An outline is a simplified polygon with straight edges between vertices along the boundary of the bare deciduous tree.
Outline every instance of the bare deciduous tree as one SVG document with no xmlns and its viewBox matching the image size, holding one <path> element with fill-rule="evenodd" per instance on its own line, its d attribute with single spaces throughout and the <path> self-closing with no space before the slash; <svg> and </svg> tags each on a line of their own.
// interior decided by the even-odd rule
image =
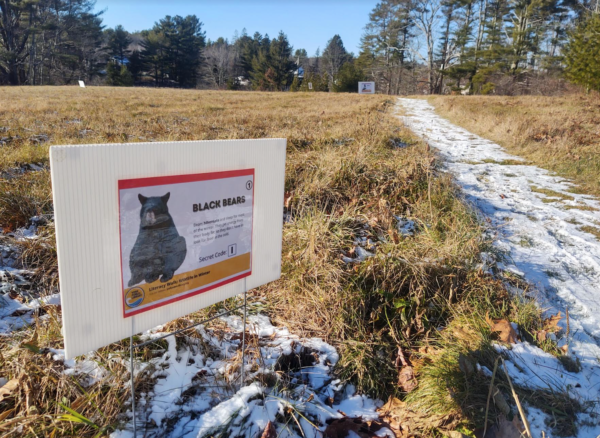
<svg viewBox="0 0 600 438">
<path fill-rule="evenodd" d="M 413 10 L 413 18 L 415 25 L 420 31 L 425 41 L 426 47 L 426 55 L 423 55 L 420 50 L 413 50 L 414 54 L 426 63 L 428 71 L 428 77 L 429 93 L 433 94 L 435 86 L 436 72 L 434 58 L 435 43 L 437 39 L 438 24 L 440 17 L 439 13 L 443 3 L 439 0 L 415 0 L 415 6 Z"/>
<path fill-rule="evenodd" d="M 237 52 L 234 46 L 221 39 L 215 43 L 209 44 L 204 51 L 204 56 L 208 67 L 211 73 L 217 88 L 222 89 L 226 87 L 227 81 L 231 78 L 236 62 L 237 56 Z"/>
</svg>

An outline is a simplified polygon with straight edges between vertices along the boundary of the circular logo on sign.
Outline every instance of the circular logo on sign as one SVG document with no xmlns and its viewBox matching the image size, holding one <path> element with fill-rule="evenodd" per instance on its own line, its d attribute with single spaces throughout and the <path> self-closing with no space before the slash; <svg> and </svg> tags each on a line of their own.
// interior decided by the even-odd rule
<svg viewBox="0 0 600 438">
<path fill-rule="evenodd" d="M 249 179 L 246 183 L 246 188 L 247 190 L 251 190 L 253 186 L 253 182 L 250 180 Z"/>
<path fill-rule="evenodd" d="M 129 289 L 126 293 L 125 298 L 125 302 L 128 307 L 132 308 L 136 307 L 141 304 L 144 299 L 145 294 L 142 288 L 136 287 Z"/>
</svg>

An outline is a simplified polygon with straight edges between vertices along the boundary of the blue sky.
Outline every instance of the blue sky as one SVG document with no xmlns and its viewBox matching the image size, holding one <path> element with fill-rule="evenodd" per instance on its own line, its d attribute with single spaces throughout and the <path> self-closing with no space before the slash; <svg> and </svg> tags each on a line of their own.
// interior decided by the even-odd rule
<svg viewBox="0 0 600 438">
<path fill-rule="evenodd" d="M 129 31 L 148 29 L 157 21 L 167 15 L 186 15 L 195 14 L 203 22 L 207 37 L 213 40 L 221 36 L 231 40 L 236 30 L 241 33 L 244 27 L 251 36 L 256 30 L 263 34 L 268 33 L 271 38 L 275 37 L 281 29 L 285 32 L 294 49 L 305 48 L 309 55 L 313 55 L 318 47 L 323 50 L 328 40 L 335 34 L 340 34 L 347 50 L 358 54 L 361 34 L 368 21 L 368 15 L 378 1 L 374 0 L 248 0 L 187 0 L 97 0 L 96 10 L 106 9 L 103 21 L 106 26 L 111 27 L 121 24 Z"/>
</svg>

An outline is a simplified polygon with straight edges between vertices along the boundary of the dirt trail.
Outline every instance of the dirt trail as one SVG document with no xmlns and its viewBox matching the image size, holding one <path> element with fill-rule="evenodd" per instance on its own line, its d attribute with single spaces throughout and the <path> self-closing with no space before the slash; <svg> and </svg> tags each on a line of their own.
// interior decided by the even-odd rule
<svg viewBox="0 0 600 438">
<path fill-rule="evenodd" d="M 541 291 L 540 304 L 550 312 L 562 311 L 563 316 L 568 305 L 570 316 L 570 352 L 581 362 L 582 370 L 578 373 L 567 373 L 555 358 L 526 343 L 517 344 L 511 351 L 512 362 L 511 375 L 522 384 L 568 391 L 587 406 L 587 413 L 579 415 L 579 437 L 595 437 L 599 435 L 598 417 L 594 417 L 600 410 L 600 240 L 583 229 L 600 232 L 600 203 L 590 196 L 572 193 L 574 186 L 566 180 L 538 167 L 527 165 L 521 158 L 508 154 L 498 145 L 462 129 L 436 114 L 434 108 L 426 100 L 410 99 L 398 99 L 398 105 L 405 114 L 401 119 L 412 131 L 426 140 L 430 146 L 436 148 L 444 159 L 446 168 L 452 173 L 468 199 L 484 216 L 495 233 L 495 254 L 483 255 L 501 260 L 500 266 L 526 279 Z M 542 413 L 530 408 L 531 422 L 540 437 L 543 429 L 549 437 Z M 567 340 L 565 336 L 557 341 L 561 347 Z M 561 325 L 566 329 L 566 320 L 562 320 Z M 596 426 L 585 426 L 586 422 Z"/>
</svg>

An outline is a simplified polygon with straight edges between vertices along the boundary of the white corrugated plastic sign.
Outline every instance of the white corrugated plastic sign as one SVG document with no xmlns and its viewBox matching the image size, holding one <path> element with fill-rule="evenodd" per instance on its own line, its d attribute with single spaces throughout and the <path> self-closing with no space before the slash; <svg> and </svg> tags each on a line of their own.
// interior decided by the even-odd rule
<svg viewBox="0 0 600 438">
<path fill-rule="evenodd" d="M 68 358 L 80 355 L 175 319 L 274 280 L 280 278 L 286 143 L 285 139 L 239 140 L 52 146 L 50 152 L 65 349 Z"/>
<path fill-rule="evenodd" d="M 359 82 L 358 89 L 358 93 L 361 94 L 375 94 L 375 82 Z"/>
</svg>

